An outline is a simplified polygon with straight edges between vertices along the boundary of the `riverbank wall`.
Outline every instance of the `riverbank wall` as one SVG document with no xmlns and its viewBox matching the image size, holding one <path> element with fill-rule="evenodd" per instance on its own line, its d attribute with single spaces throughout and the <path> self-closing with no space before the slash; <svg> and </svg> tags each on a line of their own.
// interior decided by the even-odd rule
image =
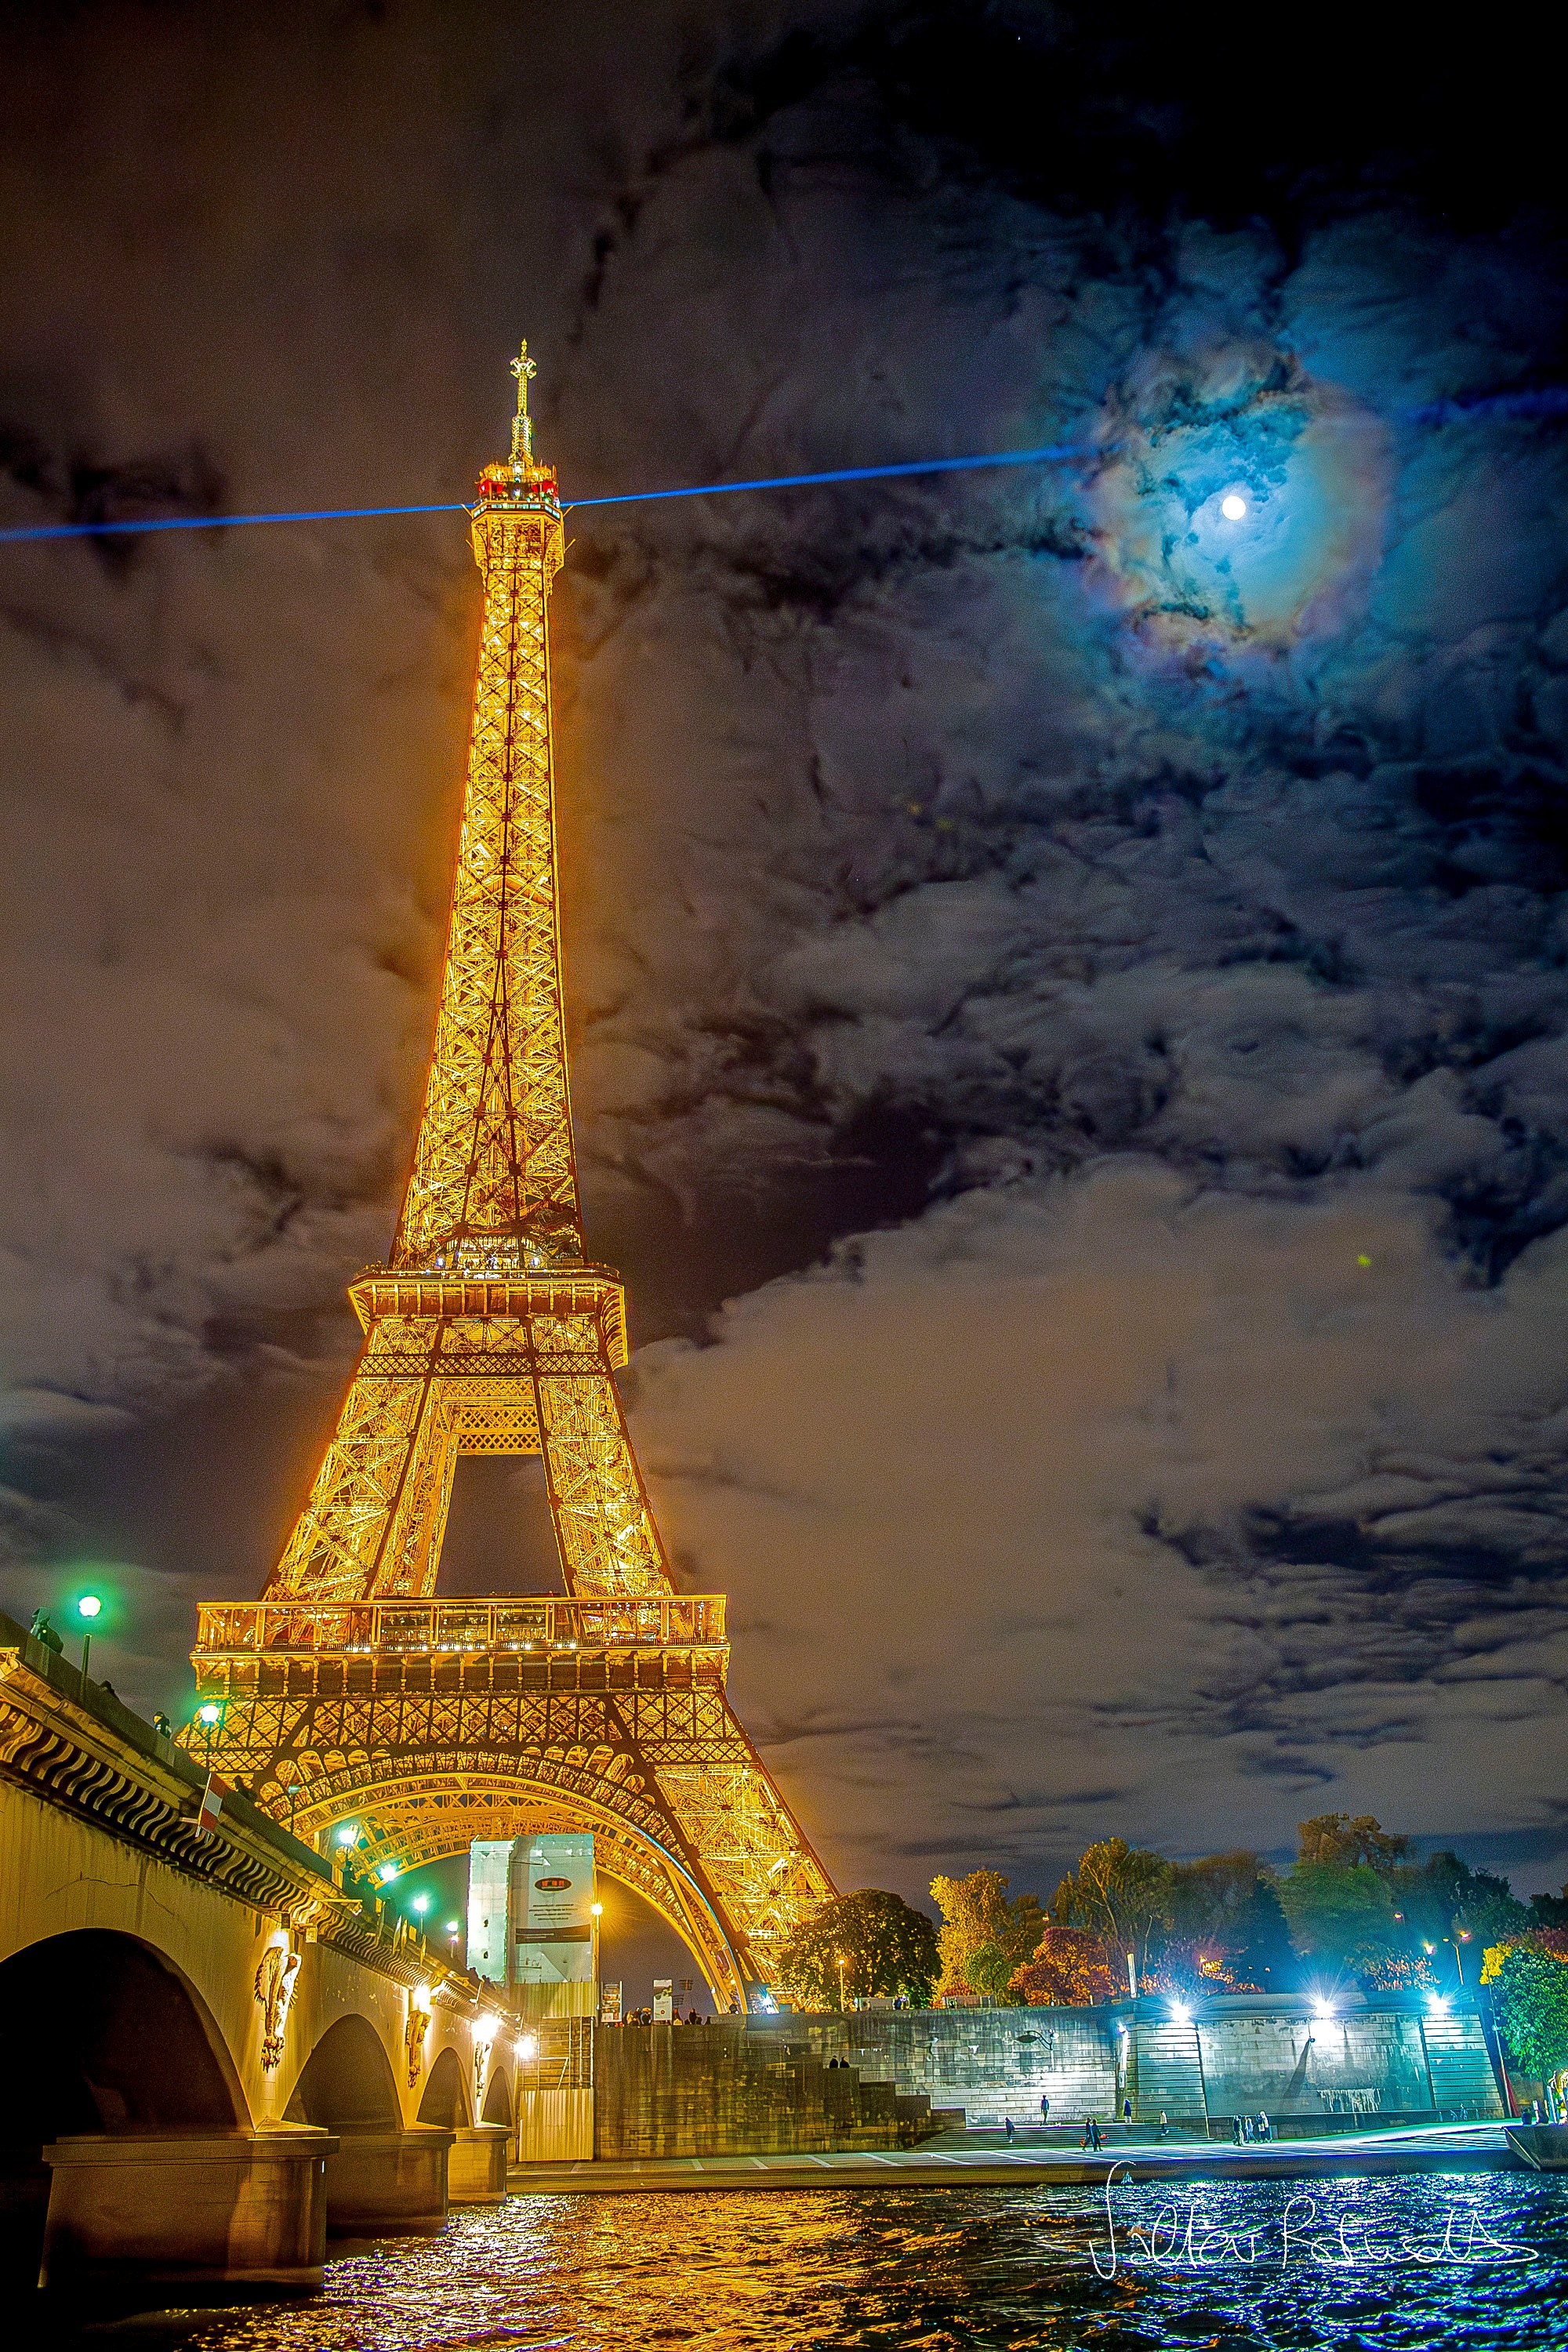
<svg viewBox="0 0 1568 2352">
<path fill-rule="evenodd" d="M 1076 2009 L 965 2008 L 918 2011 L 883 2005 L 857 2011 L 749 2019 L 746 2032 L 762 2043 L 784 2030 L 825 2063 L 833 2058 L 945 2110 L 962 2109 L 971 2127 L 1038 2122 L 1044 2098 L 1053 2123 L 1120 2116 L 1130 2099 L 1134 2119 L 1227 2132 L 1234 2116 L 1264 2113 L 1295 2137 L 1364 2126 L 1500 2118 L 1505 2113 L 1499 2082 L 1474 1998 L 1394 1993 L 1320 2000 L 1290 1995 L 1217 1995 L 1187 2008 L 1160 1997 Z"/>
<path fill-rule="evenodd" d="M 741 2019 L 707 2025 L 631 2024 L 599 2029 L 594 2049 L 594 2154 L 598 2160 L 889 2150 L 912 2147 L 952 2118 L 932 2118 L 930 2101 L 830 2052 L 816 2053 L 804 2035 L 778 2029 L 752 2035 Z"/>
</svg>

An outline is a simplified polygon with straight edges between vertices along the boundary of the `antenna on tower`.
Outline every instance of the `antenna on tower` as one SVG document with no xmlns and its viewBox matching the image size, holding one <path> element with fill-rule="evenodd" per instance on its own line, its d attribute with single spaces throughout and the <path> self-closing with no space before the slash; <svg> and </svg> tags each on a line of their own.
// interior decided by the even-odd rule
<svg viewBox="0 0 1568 2352">
<path fill-rule="evenodd" d="M 537 373 L 537 363 L 529 356 L 527 343 L 524 338 L 518 357 L 510 362 L 510 367 L 518 383 L 518 406 L 512 426 L 511 462 L 514 467 L 531 462 L 531 422 L 528 410 L 528 383 Z"/>
</svg>

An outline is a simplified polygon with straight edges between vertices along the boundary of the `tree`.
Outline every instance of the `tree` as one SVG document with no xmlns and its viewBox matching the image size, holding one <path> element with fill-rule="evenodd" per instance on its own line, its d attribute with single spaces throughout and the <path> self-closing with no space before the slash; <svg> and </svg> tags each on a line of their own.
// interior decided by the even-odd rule
<svg viewBox="0 0 1568 2352">
<path fill-rule="evenodd" d="M 905 1996 L 917 2006 L 929 2006 L 939 1968 L 936 1926 L 930 1916 L 886 1890 L 866 1889 L 827 1903 L 795 1928 L 782 1947 L 778 1965 L 779 1990 L 804 2009 L 839 2009 L 847 1997 Z"/>
<path fill-rule="evenodd" d="M 1170 1927 L 1173 1937 L 1197 1945 L 1214 1944 L 1229 1948 L 1237 1939 L 1239 1927 L 1258 1883 L 1259 1859 L 1254 1852 L 1236 1849 L 1173 1865 L 1170 1885 Z"/>
<path fill-rule="evenodd" d="M 1384 1832 L 1375 1817 L 1334 1813 L 1315 1817 L 1299 1824 L 1299 1861 L 1302 1864 L 1352 1867 L 1361 1864 L 1380 1871 L 1389 1870 L 1410 1854 L 1413 1842 L 1406 1836 Z"/>
<path fill-rule="evenodd" d="M 1551 1952 L 1521 1946 L 1510 1948 L 1497 1947 L 1486 1952 L 1481 1981 L 1489 1986 L 1497 2029 L 1521 2073 L 1545 2083 L 1561 2074 L 1568 2063 L 1568 1961 Z"/>
<path fill-rule="evenodd" d="M 1279 1885 L 1279 1895 L 1297 1952 L 1324 1971 L 1373 1972 L 1405 1956 L 1405 1941 L 1385 1878 L 1364 1861 L 1348 1865 L 1303 1860 Z"/>
<path fill-rule="evenodd" d="M 931 1891 L 943 1916 L 938 1939 L 941 1958 L 940 1990 L 943 1993 L 967 1991 L 1003 1997 L 1013 1974 L 1036 1950 L 1046 1923 L 1037 1898 L 1029 1894 L 1008 1901 L 1009 1878 L 994 1871 L 981 1870 L 957 1879 L 941 1875 L 932 1880 Z"/>
<path fill-rule="evenodd" d="M 1030 2006 L 1079 2006 L 1103 2002 L 1117 1999 L 1124 1982 L 1108 1961 L 1102 1940 L 1090 1930 L 1047 1924 L 1034 1957 L 1012 1975 L 1005 1989 L 1010 2000 Z"/>
<path fill-rule="evenodd" d="M 1464 1888 L 1452 1922 L 1454 1932 L 1468 1935 L 1479 1948 L 1526 1932 L 1531 1925 L 1531 1910 L 1513 1895 L 1508 1879 L 1492 1874 L 1479 1871 L 1467 1874 L 1468 1883 Z"/>
<path fill-rule="evenodd" d="M 1445 1980 L 1452 1962 L 1439 1958 L 1438 1947 L 1469 1942 L 1478 1957 L 1487 1947 L 1516 1941 L 1531 1925 L 1531 1912 L 1513 1895 L 1508 1879 L 1472 1868 L 1453 1852 L 1440 1849 L 1420 1863 L 1395 1866 L 1386 1874 L 1396 1914 L 1406 1928 L 1409 1951 L 1418 1979 Z"/>
<path fill-rule="evenodd" d="M 1151 1850 L 1131 1849 L 1121 1838 L 1100 1841 L 1085 1851 L 1077 1868 L 1059 1884 L 1052 1908 L 1058 1924 L 1086 1927 L 1100 1937 L 1109 1959 L 1121 1966 L 1125 1954 L 1132 1951 L 1141 1966 L 1147 1961 L 1152 1939 L 1171 1927 L 1175 1871 L 1170 1863 Z"/>
<path fill-rule="evenodd" d="M 1300 1973 L 1277 1884 L 1271 1877 L 1260 1875 L 1237 1924 L 1237 1940 L 1228 1958 L 1228 1973 L 1236 1989 L 1274 1992 L 1294 1989 Z"/>
</svg>

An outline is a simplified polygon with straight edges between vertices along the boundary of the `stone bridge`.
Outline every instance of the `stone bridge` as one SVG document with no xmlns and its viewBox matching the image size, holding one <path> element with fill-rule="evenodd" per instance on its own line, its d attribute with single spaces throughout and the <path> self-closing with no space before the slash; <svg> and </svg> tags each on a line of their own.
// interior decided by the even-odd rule
<svg viewBox="0 0 1568 2352">
<path fill-rule="evenodd" d="M 210 1826 L 200 1818 L 205 1775 L 197 1763 L 9 1620 L 0 1617 L 0 2270 L 12 2286 L 221 2280 L 299 2287 L 320 2282 L 326 2232 L 436 2231 L 449 2202 L 493 2202 L 505 2194 L 507 2156 L 592 2153 L 591 2094 L 570 2045 L 547 2054 L 399 1927 L 345 1894 L 332 1866 L 237 1795 L 227 1795 Z"/>
</svg>

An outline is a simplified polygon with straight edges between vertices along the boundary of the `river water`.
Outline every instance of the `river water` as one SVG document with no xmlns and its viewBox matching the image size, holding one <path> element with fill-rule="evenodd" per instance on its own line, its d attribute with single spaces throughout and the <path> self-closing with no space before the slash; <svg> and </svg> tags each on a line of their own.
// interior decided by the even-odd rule
<svg viewBox="0 0 1568 2352">
<path fill-rule="evenodd" d="M 1568 2179 L 1497 2171 L 1329 2181 L 1134 2185 L 1102 2193 L 1080 2189 L 774 2190 L 516 2198 L 500 2209 L 461 2214 L 439 2240 L 355 2242 L 334 2254 L 322 2294 L 306 2300 L 194 2311 L 146 2311 L 79 2329 L 50 2326 L 49 2347 L 137 2345 L 157 2352 L 1155 2352 L 1155 2347 L 1261 2352 L 1278 2347 L 1568 2347 Z"/>
</svg>

